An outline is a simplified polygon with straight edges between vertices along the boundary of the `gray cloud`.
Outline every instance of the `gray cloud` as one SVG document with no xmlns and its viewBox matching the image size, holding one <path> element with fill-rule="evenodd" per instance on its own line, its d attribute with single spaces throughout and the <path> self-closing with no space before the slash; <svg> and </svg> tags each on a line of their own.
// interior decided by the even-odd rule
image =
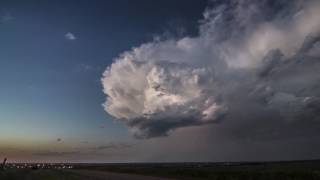
<svg viewBox="0 0 320 180">
<path fill-rule="evenodd" d="M 320 5 L 319 1 L 249 1 L 245 0 L 237 1 L 212 1 L 212 7 L 205 10 L 204 17 L 199 27 L 199 35 L 195 37 L 186 37 L 175 39 L 158 40 L 144 44 L 120 55 L 111 66 L 107 68 L 103 75 L 102 82 L 107 99 L 104 105 L 105 109 L 108 113 L 126 124 L 136 137 L 142 137 L 146 138 L 166 135 L 177 128 L 203 125 L 212 123 L 223 122 L 221 127 L 227 126 L 231 130 L 224 132 L 232 136 L 256 138 L 268 138 L 296 136 L 315 136 L 320 129 L 319 115 L 320 101 L 320 88 L 319 84 L 320 76 L 320 51 L 318 46 L 320 29 L 319 13 Z"/>
</svg>

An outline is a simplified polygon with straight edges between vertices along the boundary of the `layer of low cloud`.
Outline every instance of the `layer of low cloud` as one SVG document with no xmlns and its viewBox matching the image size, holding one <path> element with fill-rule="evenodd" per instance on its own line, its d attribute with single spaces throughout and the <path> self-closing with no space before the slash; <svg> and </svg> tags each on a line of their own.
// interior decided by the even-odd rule
<svg viewBox="0 0 320 180">
<path fill-rule="evenodd" d="M 135 137 L 144 138 L 163 136 L 178 128 L 204 125 L 216 123 L 218 128 L 221 123 L 228 124 L 234 135 L 255 138 L 267 138 L 295 136 L 312 136 L 317 135 L 320 129 L 320 88 L 319 84 L 320 76 L 320 50 L 319 46 L 320 28 L 319 13 L 320 5 L 319 1 L 252 1 L 245 0 L 237 1 L 213 1 L 211 7 L 205 10 L 204 17 L 199 26 L 199 35 L 195 37 L 185 37 L 177 39 L 156 40 L 142 45 L 120 55 L 106 70 L 103 75 L 102 82 L 107 99 L 104 105 L 106 111 L 115 118 L 126 124 Z"/>
</svg>

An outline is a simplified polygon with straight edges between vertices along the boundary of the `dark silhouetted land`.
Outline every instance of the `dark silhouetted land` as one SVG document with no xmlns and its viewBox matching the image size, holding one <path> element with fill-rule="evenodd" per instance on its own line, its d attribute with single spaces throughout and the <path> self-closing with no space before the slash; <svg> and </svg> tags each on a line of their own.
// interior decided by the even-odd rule
<svg viewBox="0 0 320 180">
<path fill-rule="evenodd" d="M 320 161 L 316 160 L 312 161 L 301 161 L 279 162 L 242 162 L 220 163 L 122 163 L 100 164 L 80 164 L 64 165 L 68 167 L 72 166 L 72 168 L 61 168 L 58 166 L 51 166 L 54 167 L 58 167 L 60 168 L 51 168 L 47 166 L 38 169 L 32 168 L 16 169 L 18 168 L 9 168 L 3 171 L 0 171 L 0 179 L 3 180 L 9 179 L 14 180 L 58 180 L 62 179 L 67 180 L 75 180 L 73 179 L 87 180 L 91 179 L 96 180 L 101 180 L 105 179 L 110 180 L 145 180 L 178 179 L 195 180 L 199 179 L 226 180 L 273 180 L 277 179 L 286 180 L 320 180 Z"/>
</svg>

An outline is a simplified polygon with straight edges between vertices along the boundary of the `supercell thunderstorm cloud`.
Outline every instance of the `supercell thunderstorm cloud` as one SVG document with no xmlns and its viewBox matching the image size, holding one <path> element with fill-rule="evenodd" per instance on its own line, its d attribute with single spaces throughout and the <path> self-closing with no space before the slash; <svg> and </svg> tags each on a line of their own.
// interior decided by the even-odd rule
<svg viewBox="0 0 320 180">
<path fill-rule="evenodd" d="M 171 131 L 177 128 L 203 125 L 214 123 L 218 126 L 222 123 L 229 122 L 236 132 L 249 127 L 253 130 L 241 133 L 256 136 L 257 131 L 261 137 L 272 136 L 305 136 L 309 137 L 319 134 L 320 124 L 320 2 L 315 0 L 307 1 L 265 1 L 232 0 L 230 1 L 212 1 L 203 14 L 204 18 L 199 21 L 199 32 L 197 36 L 159 40 L 155 40 L 141 45 L 121 54 L 105 71 L 102 78 L 104 92 L 107 96 L 104 106 L 106 112 L 127 125 L 135 137 L 146 138 L 168 135 Z"/>
</svg>

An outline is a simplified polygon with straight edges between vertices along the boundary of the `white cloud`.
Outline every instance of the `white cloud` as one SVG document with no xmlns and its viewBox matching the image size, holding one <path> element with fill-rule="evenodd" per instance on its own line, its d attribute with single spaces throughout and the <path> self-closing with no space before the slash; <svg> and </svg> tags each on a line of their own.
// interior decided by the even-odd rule
<svg viewBox="0 0 320 180">
<path fill-rule="evenodd" d="M 222 105 L 215 101 L 215 95 L 214 90 L 215 84 L 213 75 L 211 69 L 189 67 L 172 63 L 159 63 L 139 62 L 128 60 L 124 58 L 115 62 L 104 74 L 103 82 L 104 88 L 104 92 L 109 96 L 105 105 L 106 111 L 115 117 L 124 121 L 132 125 L 134 132 L 138 127 L 139 131 L 134 133 L 139 136 L 152 136 L 166 133 L 173 126 L 179 127 L 186 124 L 195 125 L 213 122 L 218 119 L 225 109 Z M 143 121 L 158 124 L 163 126 L 153 127 L 158 129 L 150 132 L 149 127 L 144 127 Z M 154 134 L 154 131 L 158 131 Z"/>
<path fill-rule="evenodd" d="M 77 38 L 73 33 L 69 32 L 64 35 L 64 36 L 67 40 L 71 40 L 72 41 L 77 39 Z"/>
<path fill-rule="evenodd" d="M 262 105 L 265 109 L 271 106 L 275 114 L 281 109 L 285 108 L 285 104 L 291 101 L 292 97 L 299 97 L 294 102 L 299 103 L 308 96 L 316 99 L 319 94 L 315 93 L 313 80 L 319 76 L 313 71 L 309 71 L 312 65 L 315 70 L 320 71 L 317 61 L 305 61 L 296 66 L 298 56 L 302 59 L 309 59 L 299 50 L 305 42 L 306 37 L 313 34 L 318 38 L 320 31 L 320 21 L 318 21 L 320 5 L 319 1 L 310 1 L 302 5 L 299 1 L 291 2 L 281 2 L 288 8 L 280 12 L 273 12 L 274 7 L 268 7 L 265 1 L 261 2 L 243 1 L 232 1 L 232 5 L 226 4 L 207 9 L 204 13 L 204 18 L 199 28 L 200 34 L 195 37 L 186 37 L 179 39 L 158 40 L 144 44 L 120 55 L 104 73 L 102 81 L 107 98 L 104 109 L 110 114 L 125 123 L 136 136 L 149 137 L 165 135 L 171 130 L 180 127 L 199 125 L 216 122 L 226 115 L 242 112 L 257 114 L 258 109 L 245 109 L 258 101 L 269 102 Z M 303 107 L 297 104 L 287 111 L 297 111 Z M 311 92 L 307 95 L 297 90 L 302 87 L 305 91 Z M 312 48 L 316 40 L 306 47 Z M 311 81 L 299 81 L 306 77 Z M 292 70 L 297 70 L 297 74 L 292 74 Z M 257 90 L 257 87 L 267 87 L 262 89 Z M 286 61 L 293 62 L 288 64 Z"/>
</svg>

